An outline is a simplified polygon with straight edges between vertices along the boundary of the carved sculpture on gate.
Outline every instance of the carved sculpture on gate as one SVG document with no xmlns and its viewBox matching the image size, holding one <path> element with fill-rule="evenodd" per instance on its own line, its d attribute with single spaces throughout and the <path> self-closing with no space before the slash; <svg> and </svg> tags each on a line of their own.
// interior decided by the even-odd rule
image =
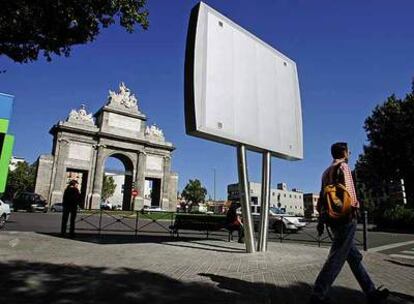
<svg viewBox="0 0 414 304">
<path fill-rule="evenodd" d="M 84 124 L 95 125 L 94 119 L 93 118 L 92 113 L 87 114 L 86 108 L 84 104 L 82 104 L 79 110 L 72 109 L 67 120 L 69 122 L 79 123 Z"/>
<path fill-rule="evenodd" d="M 147 126 L 145 132 L 145 136 L 150 139 L 158 141 L 165 141 L 165 137 L 164 136 L 163 131 L 154 124 L 155 125 Z"/>
<path fill-rule="evenodd" d="M 138 101 L 134 94 L 131 93 L 130 89 L 126 87 L 126 86 L 122 81 L 120 84 L 118 93 L 114 92 L 116 91 L 109 90 L 108 100 L 107 101 L 107 105 L 110 105 L 121 106 L 127 109 L 134 109 L 138 110 L 138 104 L 137 106 Z"/>
</svg>

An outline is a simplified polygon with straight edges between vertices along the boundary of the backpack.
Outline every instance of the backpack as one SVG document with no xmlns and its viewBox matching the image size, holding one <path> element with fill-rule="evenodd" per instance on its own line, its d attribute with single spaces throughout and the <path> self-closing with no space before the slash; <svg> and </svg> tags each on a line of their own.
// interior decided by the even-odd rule
<svg viewBox="0 0 414 304">
<path fill-rule="evenodd" d="M 351 221 L 352 217 L 352 207 L 351 203 L 352 201 L 351 196 L 345 186 L 344 178 L 342 170 L 340 169 L 341 163 L 332 169 L 331 173 L 333 183 L 325 186 L 321 191 L 320 198 L 318 202 L 321 217 L 324 222 L 328 224 L 333 224 L 346 223 Z"/>
</svg>

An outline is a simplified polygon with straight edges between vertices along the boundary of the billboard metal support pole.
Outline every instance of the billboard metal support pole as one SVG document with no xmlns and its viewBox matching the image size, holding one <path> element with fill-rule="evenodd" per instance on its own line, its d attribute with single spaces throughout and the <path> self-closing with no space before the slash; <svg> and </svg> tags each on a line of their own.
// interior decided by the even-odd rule
<svg viewBox="0 0 414 304">
<path fill-rule="evenodd" d="M 238 165 L 239 185 L 240 199 L 242 210 L 245 239 L 246 253 L 254 253 L 255 251 L 253 225 L 250 209 L 250 196 L 248 176 L 247 168 L 246 151 L 245 145 L 241 144 L 237 146 L 237 159 Z"/>
<path fill-rule="evenodd" d="M 268 226 L 268 222 L 269 223 L 268 219 L 270 200 L 270 195 L 271 173 L 271 153 L 268 151 L 264 151 L 262 157 L 262 177 L 261 200 L 261 217 L 259 238 L 258 242 L 257 251 L 262 252 L 266 252 L 267 250 Z"/>
</svg>

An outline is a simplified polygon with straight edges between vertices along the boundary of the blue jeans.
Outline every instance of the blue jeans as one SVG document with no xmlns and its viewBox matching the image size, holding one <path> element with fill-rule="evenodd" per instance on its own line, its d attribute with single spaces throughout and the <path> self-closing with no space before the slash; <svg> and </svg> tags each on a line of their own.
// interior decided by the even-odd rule
<svg viewBox="0 0 414 304">
<path fill-rule="evenodd" d="M 375 286 L 366 270 L 362 264 L 362 255 L 357 248 L 354 242 L 354 238 L 356 230 L 356 221 L 350 223 L 331 228 L 333 235 L 333 242 L 328 257 L 315 282 L 313 293 L 316 296 L 321 299 L 325 299 L 329 290 L 329 289 L 340 272 L 346 261 L 347 261 L 354 275 L 365 294 L 367 294 L 375 290 Z"/>
</svg>

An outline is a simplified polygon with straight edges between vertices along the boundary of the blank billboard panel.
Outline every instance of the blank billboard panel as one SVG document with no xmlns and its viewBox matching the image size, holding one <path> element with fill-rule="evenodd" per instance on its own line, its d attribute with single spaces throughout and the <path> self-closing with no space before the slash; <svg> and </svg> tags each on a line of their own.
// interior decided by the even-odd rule
<svg viewBox="0 0 414 304">
<path fill-rule="evenodd" d="M 193 9 L 188 30 L 185 73 L 185 113 L 187 134 L 233 145 L 244 144 L 250 149 L 258 151 L 270 151 L 275 156 L 288 159 L 303 159 L 301 106 L 296 63 L 202 2 Z"/>
</svg>

